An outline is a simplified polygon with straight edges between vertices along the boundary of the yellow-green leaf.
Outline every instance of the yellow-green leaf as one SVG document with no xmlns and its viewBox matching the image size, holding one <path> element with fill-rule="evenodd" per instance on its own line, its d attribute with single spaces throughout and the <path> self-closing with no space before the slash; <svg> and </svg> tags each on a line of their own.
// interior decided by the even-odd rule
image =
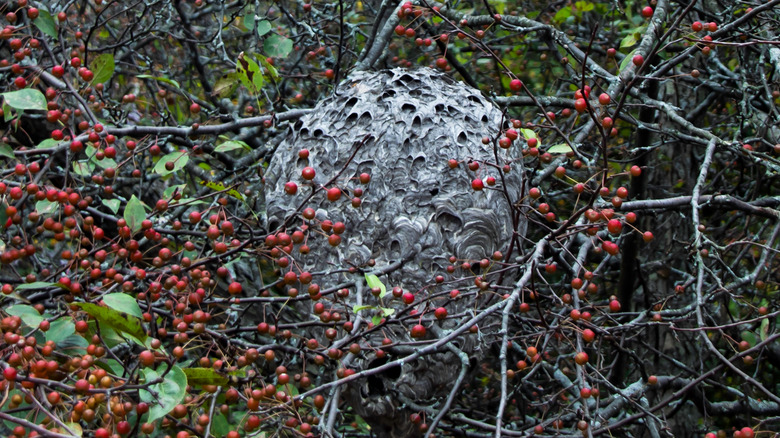
<svg viewBox="0 0 780 438">
<path fill-rule="evenodd" d="M 128 227 L 134 232 L 140 230 L 142 222 L 146 219 L 146 212 L 143 203 L 134 195 L 132 195 L 130 200 L 128 201 L 123 215 Z"/>
<path fill-rule="evenodd" d="M 104 324 L 120 332 L 129 334 L 143 342 L 147 337 L 146 331 L 143 326 L 141 319 L 123 312 L 110 308 L 103 307 L 90 303 L 74 303 L 91 316 L 95 318 L 99 323 Z"/>
<path fill-rule="evenodd" d="M 225 386 L 228 382 L 228 376 L 219 373 L 215 370 L 211 368 L 185 368 L 183 371 L 187 378 L 187 383 L 194 386 L 196 385 L 200 386 L 207 385 Z"/>
<path fill-rule="evenodd" d="M 90 62 L 90 68 L 94 74 L 92 82 L 95 83 L 103 83 L 109 80 L 113 75 L 115 68 L 115 63 L 114 56 L 109 53 L 104 53 L 99 55 Z"/>
<path fill-rule="evenodd" d="M 367 284 L 371 289 L 375 288 L 379 288 L 381 291 L 379 296 L 384 297 L 387 292 L 386 287 L 376 275 L 372 274 L 365 274 Z"/>
<path fill-rule="evenodd" d="M 555 154 L 564 154 L 572 151 L 572 149 L 569 145 L 562 143 L 561 144 L 557 144 L 550 147 L 547 151 L 548 153 Z"/>
</svg>

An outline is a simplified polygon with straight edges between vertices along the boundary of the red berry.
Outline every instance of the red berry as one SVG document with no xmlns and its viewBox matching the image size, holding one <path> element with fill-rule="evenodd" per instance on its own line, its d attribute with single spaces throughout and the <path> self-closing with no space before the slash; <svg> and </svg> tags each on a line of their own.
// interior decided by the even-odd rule
<svg viewBox="0 0 780 438">
<path fill-rule="evenodd" d="M 620 233 L 622 229 L 622 225 L 620 221 L 617 219 L 610 219 L 608 223 L 608 230 L 611 234 L 615 234 L 616 235 Z"/>
<path fill-rule="evenodd" d="M 583 352 L 580 352 L 575 355 L 575 362 L 579 365 L 584 365 L 588 362 L 588 358 L 589 360 L 587 353 Z"/>
<path fill-rule="evenodd" d="M 580 113 L 584 112 L 587 108 L 587 103 L 584 98 L 580 98 L 575 101 L 575 110 Z"/>
<path fill-rule="evenodd" d="M 609 304 L 610 311 L 614 313 L 615 312 L 619 312 L 621 308 L 621 305 L 619 301 L 617 300 L 611 300 Z"/>
<path fill-rule="evenodd" d="M 149 350 L 145 350 L 140 353 L 138 358 L 140 363 L 144 366 L 147 367 L 151 367 L 154 363 L 155 357 L 153 352 Z"/>
<path fill-rule="evenodd" d="M 484 184 L 482 180 L 478 179 L 473 179 L 471 185 L 472 189 L 476 191 L 480 191 L 484 189 Z"/>
<path fill-rule="evenodd" d="M 632 61 L 635 66 L 640 66 L 644 63 L 644 59 L 642 55 L 638 54 L 632 58 Z"/>
<path fill-rule="evenodd" d="M 648 6 L 647 6 L 643 8 L 641 13 L 643 17 L 648 18 L 652 17 L 652 16 L 654 12 L 652 7 Z"/>
<path fill-rule="evenodd" d="M 232 282 L 228 287 L 228 291 L 231 295 L 235 295 L 241 293 L 242 291 L 242 286 L 240 283 L 236 282 Z"/>
<path fill-rule="evenodd" d="M 416 324 L 418 325 L 413 326 L 411 330 L 411 337 L 414 338 L 421 338 L 425 336 L 426 332 L 426 330 L 424 326 L 420 324 Z"/>
<path fill-rule="evenodd" d="M 190 112 L 194 114 L 198 114 L 199 113 L 201 109 L 200 105 L 196 103 L 192 103 L 190 106 Z"/>
<path fill-rule="evenodd" d="M 512 79 L 510 82 L 510 87 L 511 91 L 516 92 L 518 92 L 522 90 L 522 88 L 523 84 L 521 80 L 517 79 Z"/>
<path fill-rule="evenodd" d="M 297 184 L 293 182 L 287 182 L 284 187 L 284 191 L 289 195 L 293 195 L 297 193 Z"/>
<path fill-rule="evenodd" d="M 15 368 L 9 367 L 4 369 L 3 374 L 4 378 L 9 381 L 15 381 L 17 377 L 17 371 Z"/>
<path fill-rule="evenodd" d="M 582 333 L 582 337 L 585 342 L 592 342 L 595 338 L 595 333 L 590 329 L 584 329 Z"/>
<path fill-rule="evenodd" d="M 692 30 L 695 32 L 699 32 L 703 30 L 703 25 L 701 22 L 697 21 L 696 21 L 692 23 Z"/>
<path fill-rule="evenodd" d="M 341 189 L 334 187 L 327 190 L 327 199 L 332 202 L 334 202 L 340 199 L 341 195 L 342 194 Z"/>
<path fill-rule="evenodd" d="M 315 178 L 316 173 L 314 169 L 310 167 L 305 167 L 302 171 L 301 175 L 304 180 L 311 180 Z"/>
</svg>

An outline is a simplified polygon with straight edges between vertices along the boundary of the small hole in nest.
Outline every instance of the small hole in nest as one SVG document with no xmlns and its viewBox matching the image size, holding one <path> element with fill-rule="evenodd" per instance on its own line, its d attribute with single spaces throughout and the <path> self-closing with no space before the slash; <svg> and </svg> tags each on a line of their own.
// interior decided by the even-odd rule
<svg viewBox="0 0 780 438">
<path fill-rule="evenodd" d="M 358 101 L 359 100 L 355 97 L 351 97 L 344 105 L 344 112 L 349 112 L 354 106 Z"/>
<path fill-rule="evenodd" d="M 397 94 L 396 93 L 394 90 L 390 89 L 388 90 L 387 90 L 382 94 L 378 100 L 389 99 L 387 98 L 393 97 Z"/>
<path fill-rule="evenodd" d="M 303 122 L 299 119 L 294 125 L 294 130 L 300 130 L 303 125 Z"/>
<path fill-rule="evenodd" d="M 466 145 L 468 140 L 468 139 L 467 135 L 463 132 L 461 132 L 458 134 L 457 141 L 460 145 Z"/>
<path fill-rule="evenodd" d="M 437 104 L 435 107 L 435 111 L 438 112 L 440 112 L 444 110 L 444 105 L 442 104 Z"/>
<path fill-rule="evenodd" d="M 415 80 L 412 76 L 408 74 L 404 74 L 398 78 L 399 81 L 406 82 L 411 82 Z"/>
<path fill-rule="evenodd" d="M 313 131 L 313 136 L 319 138 L 317 137 L 321 137 L 323 134 L 323 133 L 322 129 L 318 128 Z"/>
<path fill-rule="evenodd" d="M 412 104 L 406 103 L 404 104 L 403 104 L 401 108 L 403 112 L 413 112 L 416 110 L 416 106 Z"/>
<path fill-rule="evenodd" d="M 477 97 L 473 95 L 469 95 L 471 96 L 468 96 L 468 100 L 469 100 L 476 103 L 482 103 L 482 101 Z"/>
</svg>

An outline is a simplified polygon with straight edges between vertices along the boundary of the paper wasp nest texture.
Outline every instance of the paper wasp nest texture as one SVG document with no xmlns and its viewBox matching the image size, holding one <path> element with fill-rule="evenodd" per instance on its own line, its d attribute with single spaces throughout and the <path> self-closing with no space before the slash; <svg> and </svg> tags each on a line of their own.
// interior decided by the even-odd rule
<svg viewBox="0 0 780 438">
<path fill-rule="evenodd" d="M 311 273 L 344 272 L 315 278 L 323 290 L 347 281 L 364 281 L 362 275 L 345 272 L 350 266 L 375 272 L 400 261 L 402 266 L 380 277 L 389 290 L 396 285 L 415 294 L 417 302 L 446 288 L 433 286 L 435 275 L 445 275 L 450 255 L 461 261 L 477 261 L 507 249 L 513 231 L 511 203 L 522 199 L 522 163 L 502 149 L 498 149 L 498 162 L 492 144 L 483 146 L 482 137 L 496 138 L 503 120 L 500 110 L 482 96 L 480 92 L 431 69 L 356 72 L 340 85 L 335 94 L 319 103 L 312 112 L 298 121 L 275 153 L 267 171 L 265 193 L 269 231 L 286 223 L 288 232 L 301 228 L 301 209 L 308 207 L 316 210 L 316 219 L 309 222 L 309 255 L 291 254 L 296 264 Z M 385 374 L 350 391 L 355 409 L 365 417 L 383 418 L 391 424 L 408 423 L 408 413 L 394 421 L 394 392 L 419 401 L 438 395 L 457 374 L 461 363 L 443 348 L 442 353 L 405 365 L 403 369 Z M 322 221 L 344 222 L 346 228 L 337 247 L 329 245 L 326 234 L 317 232 Z M 392 333 L 399 340 L 410 340 L 407 324 L 389 325 L 385 333 Z M 476 192 L 471 180 L 495 177 L 496 185 Z M 381 304 L 398 312 L 407 305 L 387 295 Z M 450 313 L 474 304 L 472 299 L 447 303 Z M 365 285 L 361 299 L 364 305 L 380 305 Z M 328 201 L 326 189 L 341 188 L 341 198 L 336 201 Z M 317 174 L 311 182 L 302 179 L 302 170 L 309 165 Z M 355 188 L 364 190 L 358 208 L 351 204 Z M 298 184 L 298 193 L 291 196 L 283 190 L 289 181 Z M 359 304 L 354 287 L 346 300 L 349 305 Z M 510 163 L 513 169 L 503 176 L 499 166 Z M 360 173 L 370 174 L 370 182 L 364 185 L 359 179 Z M 471 160 L 480 163 L 476 172 L 467 167 Z M 309 149 L 308 159 L 298 158 L 301 149 Z M 312 187 L 323 188 L 310 199 Z M 453 170 L 448 163 L 456 159 L 459 165 Z M 357 366 L 369 366 L 370 356 Z M 367 265 L 371 258 L 377 263 L 372 268 Z M 462 349 L 475 349 L 463 342 Z"/>
</svg>

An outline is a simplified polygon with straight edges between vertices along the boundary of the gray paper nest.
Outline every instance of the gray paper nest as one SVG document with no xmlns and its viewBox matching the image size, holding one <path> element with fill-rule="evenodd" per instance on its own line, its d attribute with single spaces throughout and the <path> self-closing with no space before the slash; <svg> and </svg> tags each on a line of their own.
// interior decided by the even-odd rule
<svg viewBox="0 0 780 438">
<path fill-rule="evenodd" d="M 440 274 L 448 278 L 445 269 L 452 254 L 460 261 L 488 258 L 497 250 L 506 251 L 512 234 L 512 206 L 503 191 L 504 187 L 513 203 L 521 198 L 522 172 L 520 160 L 499 148 L 499 166 L 512 161 L 512 171 L 501 178 L 499 169 L 484 163 L 497 163 L 492 144 L 483 146 L 482 137 L 496 138 L 502 122 L 502 113 L 478 91 L 432 69 L 411 70 L 398 69 L 375 72 L 356 72 L 341 84 L 332 97 L 322 100 L 310 114 L 297 121 L 274 155 L 266 174 L 266 193 L 268 228 L 274 230 L 293 214 L 311 190 L 301 178 L 301 170 L 308 165 L 318 172 L 313 182 L 319 187 L 341 172 L 336 185 L 346 190 L 338 202 L 327 201 L 323 190 L 304 206 L 316 209 L 318 220 L 343 221 L 347 226 L 341 245 L 333 249 L 324 237 L 311 234 L 308 243 L 312 251 L 305 257 L 294 251 L 295 262 L 314 274 L 356 266 L 375 271 L 403 259 L 403 266 L 380 278 L 389 289 L 398 285 L 414 294 Z M 402 371 L 389 372 L 351 387 L 348 400 L 357 413 L 365 418 L 380 436 L 408 436 L 412 433 L 408 412 L 400 408 L 395 392 L 420 403 L 446 394 L 462 363 L 447 350 L 404 365 Z M 341 274 L 314 277 L 323 290 L 348 280 L 361 281 L 362 275 Z M 497 186 L 480 191 L 471 190 L 471 179 L 495 177 Z M 464 310 L 474 301 L 462 300 L 447 304 L 450 315 Z M 390 329 L 398 341 L 409 341 L 407 329 L 396 324 Z M 352 189 L 364 187 L 361 207 L 351 206 Z M 283 191 L 288 180 L 299 184 L 298 195 L 290 196 Z M 374 305 L 378 301 L 363 287 L 363 304 Z M 371 174 L 371 182 L 363 187 L 356 178 L 363 172 Z M 469 355 L 479 347 L 463 341 L 458 344 Z M 481 163 L 477 173 L 467 169 L 467 163 L 473 160 Z M 308 160 L 298 159 L 298 152 L 305 147 L 311 152 Z M 427 288 L 420 294 L 445 291 L 446 287 Z M 347 300 L 350 306 L 358 303 L 354 289 Z M 448 167 L 450 158 L 461 162 L 455 170 Z M 368 359 L 356 362 L 357 369 L 369 366 Z M 390 304 L 384 303 L 401 309 L 406 306 L 396 299 Z M 374 268 L 365 267 L 370 258 L 376 261 Z M 457 322 L 450 320 L 441 328 L 448 329 Z M 300 227 L 300 217 L 288 224 Z"/>
</svg>

